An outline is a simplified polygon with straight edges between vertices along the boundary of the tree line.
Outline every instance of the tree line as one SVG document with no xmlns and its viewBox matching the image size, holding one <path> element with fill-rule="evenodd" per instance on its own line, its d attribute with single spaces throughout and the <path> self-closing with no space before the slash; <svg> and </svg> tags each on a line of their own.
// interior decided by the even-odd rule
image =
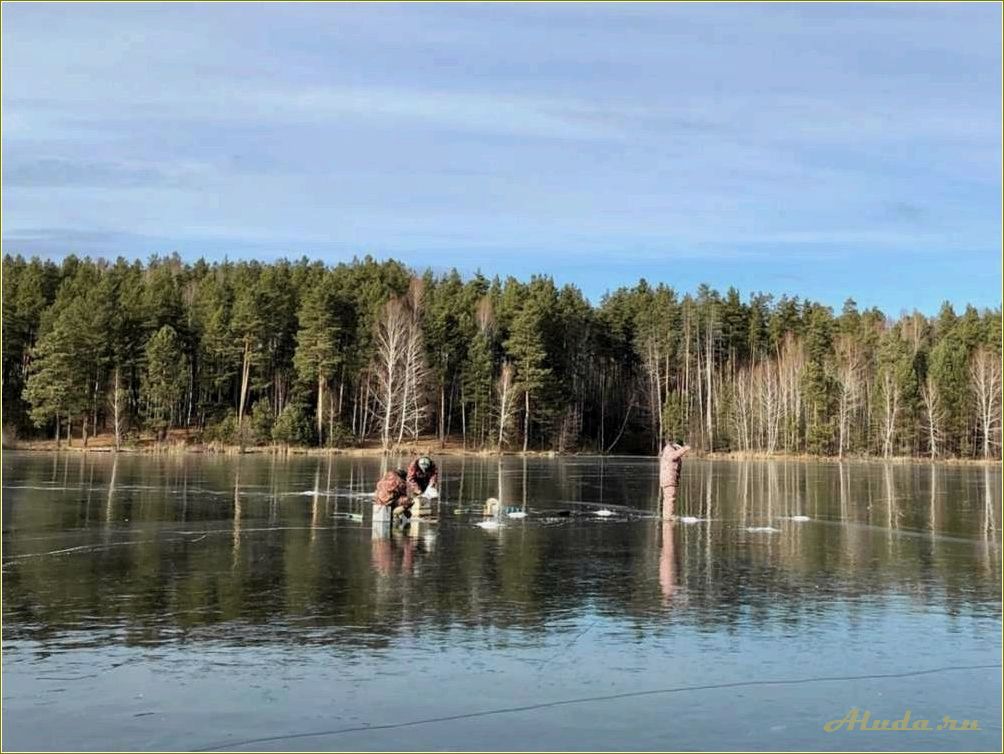
<svg viewBox="0 0 1004 754">
<path fill-rule="evenodd" d="M 956 311 L 946 302 L 932 318 L 916 312 L 894 318 L 847 300 L 839 313 L 815 301 L 756 293 L 743 300 L 734 287 L 723 294 L 706 286 L 682 296 L 666 284 L 645 282 L 609 293 L 594 307 L 577 288 L 540 275 L 524 280 L 413 272 L 399 262 L 366 258 L 331 266 L 315 261 L 183 262 L 177 255 L 137 261 L 67 257 L 61 262 L 3 256 L 3 421 L 5 434 L 87 440 L 97 432 L 112 432 L 117 447 L 145 431 L 163 439 L 173 428 L 198 433 L 205 441 L 244 445 L 273 443 L 335 447 L 377 442 L 387 450 L 429 435 L 475 450 L 542 450 L 646 453 L 675 437 L 707 451 L 779 454 L 994 457 L 1001 449 L 1001 309 Z"/>
</svg>

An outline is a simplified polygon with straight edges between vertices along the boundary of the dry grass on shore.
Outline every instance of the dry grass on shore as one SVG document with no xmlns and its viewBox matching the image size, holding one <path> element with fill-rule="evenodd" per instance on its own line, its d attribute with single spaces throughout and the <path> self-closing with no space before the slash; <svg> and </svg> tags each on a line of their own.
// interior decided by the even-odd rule
<svg viewBox="0 0 1004 754">
<path fill-rule="evenodd" d="M 120 449 L 123 453 L 156 454 L 181 454 L 185 453 L 233 455 L 246 454 L 279 455 L 320 455 L 379 456 L 385 452 L 378 444 L 372 442 L 358 447 L 322 448 L 275 445 L 238 447 L 240 446 L 201 442 L 197 435 L 183 430 L 171 431 L 165 440 L 158 442 L 153 436 L 134 438 Z M 838 463 L 842 460 L 905 464 L 929 464 L 933 460 L 927 457 L 901 456 L 886 458 L 868 455 L 848 455 L 843 458 L 802 454 L 739 452 L 723 452 L 705 453 L 695 450 L 692 457 L 710 460 L 752 461 L 787 460 Z M 79 436 L 68 446 L 65 440 L 58 444 L 52 439 L 23 440 L 4 436 L 3 449 L 51 452 L 88 452 L 105 453 L 114 452 L 114 434 L 103 433 L 89 438 L 86 448 Z M 500 454 L 494 450 L 478 450 L 467 448 L 453 439 L 441 444 L 435 437 L 394 447 L 391 452 L 397 455 L 420 455 L 494 457 Z M 939 458 L 933 461 L 942 464 L 976 465 L 1001 464 L 1001 457 L 986 460 L 965 458 Z M 598 455 L 592 451 L 563 453 L 537 450 L 526 453 L 531 457 L 556 457 L 560 455 Z M 503 451 L 502 455 L 521 455 L 521 449 Z"/>
</svg>

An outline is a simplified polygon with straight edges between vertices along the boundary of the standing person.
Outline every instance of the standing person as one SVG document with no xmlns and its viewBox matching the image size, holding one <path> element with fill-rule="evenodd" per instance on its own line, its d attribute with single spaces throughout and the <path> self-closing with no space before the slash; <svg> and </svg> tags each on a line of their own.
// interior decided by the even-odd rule
<svg viewBox="0 0 1004 754">
<path fill-rule="evenodd" d="M 682 464 L 683 456 L 691 449 L 689 445 L 682 445 L 671 441 L 665 447 L 660 458 L 660 484 L 662 496 L 662 516 L 665 520 L 674 518 L 675 502 Z"/>
<path fill-rule="evenodd" d="M 399 517 L 410 518 L 410 511 L 413 501 L 409 498 L 406 472 L 402 468 L 395 471 L 388 471 L 378 482 L 375 492 L 374 512 L 382 508 L 390 511 L 393 517 Z"/>
<path fill-rule="evenodd" d="M 436 464 L 427 456 L 421 456 L 410 463 L 407 472 L 407 478 L 408 492 L 412 495 L 422 495 L 428 488 L 436 489 L 438 485 L 438 470 Z"/>
</svg>

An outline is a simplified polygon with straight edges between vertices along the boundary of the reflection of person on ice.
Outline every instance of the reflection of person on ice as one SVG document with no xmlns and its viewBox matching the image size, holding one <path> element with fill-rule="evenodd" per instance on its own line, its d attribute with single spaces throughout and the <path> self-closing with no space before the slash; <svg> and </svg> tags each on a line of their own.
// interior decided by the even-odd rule
<svg viewBox="0 0 1004 754">
<path fill-rule="evenodd" d="M 675 515 L 675 502 L 682 464 L 683 456 L 691 449 L 689 445 L 681 445 L 675 442 L 668 442 L 662 452 L 660 463 L 660 485 L 662 496 L 662 518 L 671 520 Z"/>
<path fill-rule="evenodd" d="M 669 605 L 676 589 L 676 575 L 677 567 L 674 545 L 674 523 L 670 520 L 665 520 L 662 525 L 662 546 L 660 554 L 659 573 L 659 583 L 664 605 Z"/>
</svg>

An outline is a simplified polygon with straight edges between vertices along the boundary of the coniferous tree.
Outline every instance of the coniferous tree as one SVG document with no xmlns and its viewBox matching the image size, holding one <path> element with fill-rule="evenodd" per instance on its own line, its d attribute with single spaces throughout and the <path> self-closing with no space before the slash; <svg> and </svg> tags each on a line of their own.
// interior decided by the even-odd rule
<svg viewBox="0 0 1004 754">
<path fill-rule="evenodd" d="M 315 384 L 317 389 L 315 425 L 318 439 L 323 445 L 324 408 L 327 397 L 326 392 L 344 358 L 340 347 L 343 325 L 338 316 L 339 307 L 336 289 L 330 277 L 324 276 L 304 297 L 299 313 L 300 328 L 297 333 L 294 363 L 297 373 L 301 380 Z"/>
<path fill-rule="evenodd" d="M 545 295 L 538 285 L 536 292 L 532 283 L 530 293 L 512 321 L 511 332 L 505 343 L 505 351 L 513 361 L 516 384 L 524 399 L 523 452 L 527 452 L 531 422 L 531 409 L 533 397 L 544 388 L 545 382 L 552 372 L 547 363 L 547 353 L 545 349 L 543 329 L 549 313 L 544 299 Z"/>
<path fill-rule="evenodd" d="M 416 276 L 398 262 L 366 258 L 329 268 L 315 261 L 185 263 L 177 255 L 138 262 L 93 260 L 70 255 L 58 264 L 7 256 L 3 259 L 3 429 L 61 437 L 110 433 L 119 447 L 126 427 L 163 433 L 168 425 L 228 442 L 246 437 L 237 420 L 250 416 L 258 442 L 266 442 L 270 422 L 296 428 L 307 418 L 309 431 L 278 434 L 331 445 L 384 438 L 381 352 L 396 369 L 387 446 L 415 436 L 458 437 L 471 447 L 511 446 L 522 435 L 523 448 L 596 449 L 608 452 L 650 452 L 671 435 L 705 451 L 994 457 L 1001 447 L 999 368 L 1001 349 L 1000 310 L 953 309 L 947 304 L 932 318 L 914 312 L 895 319 L 847 300 L 838 315 L 816 302 L 756 293 L 744 301 L 734 288 L 722 295 L 706 286 L 679 298 L 666 281 L 617 289 L 592 306 L 575 287 L 557 288 L 547 276 L 525 282 L 425 272 L 416 298 Z M 402 336 L 389 350 L 382 341 L 389 301 L 400 305 Z M 153 379 L 167 367 L 170 353 L 170 379 L 156 387 Z"/>
<path fill-rule="evenodd" d="M 173 424 L 178 412 L 179 403 L 184 394 L 188 373 L 187 358 L 184 354 L 180 337 L 170 325 L 164 325 L 149 339 L 145 350 L 146 362 L 142 388 L 142 392 L 147 423 L 157 434 L 158 439 L 162 439 Z"/>
</svg>

